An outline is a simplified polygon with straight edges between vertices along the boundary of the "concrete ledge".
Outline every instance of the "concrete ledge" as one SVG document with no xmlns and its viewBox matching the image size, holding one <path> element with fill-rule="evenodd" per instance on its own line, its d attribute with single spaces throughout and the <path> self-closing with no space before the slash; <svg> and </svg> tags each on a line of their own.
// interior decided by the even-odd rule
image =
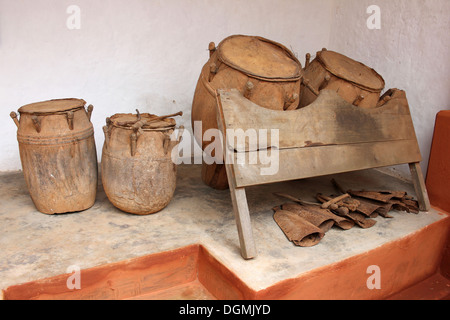
<svg viewBox="0 0 450 320">
<path fill-rule="evenodd" d="M 213 297 L 221 299 L 229 295 L 241 299 L 376 299 L 386 297 L 431 275 L 437 269 L 449 228 L 449 217 L 436 209 L 417 215 L 393 211 L 393 219 L 376 218 L 377 224 L 371 229 L 354 228 L 347 231 L 332 228 L 317 247 L 307 248 L 294 247 L 286 238 L 274 221 L 271 208 L 284 202 L 272 192 L 289 193 L 309 201 L 317 192 L 334 193 L 329 176 L 274 184 L 249 188 L 247 192 L 253 227 L 259 251 L 258 259 L 246 261 L 241 258 L 229 192 L 214 190 L 202 184 L 200 177 L 200 166 L 180 166 L 177 191 L 171 203 L 163 212 L 150 216 L 135 216 L 121 212 L 110 204 L 100 186 L 95 207 L 83 212 L 69 215 L 47 216 L 36 211 L 30 199 L 21 173 L 0 174 L 0 245 L 3 249 L 0 253 L 0 289 L 66 274 L 68 266 L 77 265 L 84 271 L 94 268 L 107 268 L 112 264 L 174 251 L 187 247 L 198 246 L 202 256 L 198 263 L 198 281 Z M 413 185 L 373 169 L 332 176 L 349 188 L 382 189 L 402 189 L 414 196 Z M 382 290 L 368 290 L 366 284 L 368 278 L 367 269 L 369 265 L 378 265 L 381 270 Z M 221 288 L 232 288 L 231 292 L 209 289 L 216 280 L 223 284 Z"/>
</svg>

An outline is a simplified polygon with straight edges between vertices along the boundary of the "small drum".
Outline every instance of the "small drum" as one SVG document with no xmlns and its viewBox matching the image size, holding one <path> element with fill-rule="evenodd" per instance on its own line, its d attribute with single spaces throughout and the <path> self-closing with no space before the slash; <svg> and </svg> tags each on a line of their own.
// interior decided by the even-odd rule
<svg viewBox="0 0 450 320">
<path fill-rule="evenodd" d="M 375 108 L 379 100 L 381 92 L 385 87 L 385 81 L 377 72 L 361 63 L 354 60 L 339 53 L 324 49 L 318 52 L 316 58 L 309 64 L 310 54 L 307 55 L 304 73 L 304 78 L 302 82 L 302 91 L 300 101 L 300 107 L 304 107 L 312 103 L 323 89 L 335 90 L 343 99 L 352 104 L 364 108 Z"/>
<path fill-rule="evenodd" d="M 223 40 L 216 49 L 214 42 L 209 45 L 210 58 L 201 71 L 194 96 L 192 108 L 192 124 L 194 129 L 194 121 L 202 121 L 202 132 L 195 132 L 195 139 L 204 151 L 210 141 L 203 141 L 202 137 L 206 131 L 212 128 L 217 129 L 216 108 L 216 89 L 239 89 L 245 97 L 264 108 L 279 110 L 292 110 L 297 109 L 299 102 L 300 87 L 303 70 L 301 64 L 290 50 L 280 44 L 270 40 L 255 36 L 233 35 Z M 217 189 L 226 189 L 228 185 L 224 166 L 215 164 L 210 166 L 203 164 L 202 179 L 208 185 Z"/>
<path fill-rule="evenodd" d="M 12 111 L 11 116 L 19 129 L 17 135 L 23 172 L 32 200 L 39 211 L 46 214 L 56 214 L 76 212 L 88 209 L 95 203 L 97 188 L 97 177 L 98 167 L 93 125 L 90 120 L 93 109 L 91 105 L 85 110 L 86 101 L 78 99 L 61 99 L 30 104 L 19 108 L 20 122 L 16 113 Z"/>
<path fill-rule="evenodd" d="M 106 194 L 111 203 L 120 210 L 137 215 L 148 215 L 158 212 L 166 207 L 170 202 L 174 194 L 176 187 L 177 167 L 171 156 L 173 148 L 177 147 L 183 130 L 180 129 L 177 141 L 170 141 L 176 125 L 175 119 L 146 114 L 136 114 L 117 114 L 107 119 L 107 125 L 103 128 L 105 135 L 105 142 L 103 148 L 101 165 L 103 186 Z"/>
</svg>

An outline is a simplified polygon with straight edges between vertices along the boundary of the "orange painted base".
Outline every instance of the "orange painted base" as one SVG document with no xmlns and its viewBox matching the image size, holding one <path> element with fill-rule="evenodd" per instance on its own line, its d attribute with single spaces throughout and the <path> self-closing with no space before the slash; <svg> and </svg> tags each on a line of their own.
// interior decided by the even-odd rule
<svg viewBox="0 0 450 320">
<path fill-rule="evenodd" d="M 444 210 L 450 213 L 450 149 L 449 145 L 450 139 L 450 110 L 445 110 L 438 113 L 436 118 L 436 122 L 429 163 L 428 171 L 426 180 L 426 184 L 431 204 Z"/>
<path fill-rule="evenodd" d="M 160 253 L 81 271 L 82 290 L 68 290 L 66 283 L 69 275 L 62 275 L 47 279 L 10 287 L 3 291 L 5 300 L 14 300 L 41 299 L 39 300 L 62 299 L 102 300 L 107 299 L 157 299 L 161 300 L 181 299 L 185 300 L 208 299 L 230 300 L 329 299 L 337 300 L 350 299 L 385 299 L 428 278 L 444 267 L 448 260 L 449 250 L 445 250 L 449 235 L 450 217 L 441 220 L 406 237 L 386 244 L 373 250 L 303 274 L 296 278 L 285 280 L 261 291 L 255 291 L 222 264 L 201 245 L 194 245 L 168 252 Z M 368 267 L 376 264 L 380 269 L 381 289 L 369 290 L 366 282 L 370 276 L 367 272 Z M 450 293 L 450 288 L 446 285 L 440 286 L 439 297 L 447 297 Z M 441 280 L 446 279 L 443 275 L 439 275 Z"/>
</svg>

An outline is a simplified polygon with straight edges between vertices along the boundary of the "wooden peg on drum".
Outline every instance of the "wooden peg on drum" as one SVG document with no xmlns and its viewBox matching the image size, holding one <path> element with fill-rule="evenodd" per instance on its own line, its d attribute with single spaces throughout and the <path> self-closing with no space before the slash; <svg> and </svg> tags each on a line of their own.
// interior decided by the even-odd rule
<svg viewBox="0 0 450 320">
<path fill-rule="evenodd" d="M 319 90 L 320 91 L 326 87 L 328 86 L 329 82 L 331 79 L 331 78 L 330 74 L 326 74 L 326 77 L 325 75 L 324 80 L 322 84 L 320 85 Z"/>
<path fill-rule="evenodd" d="M 72 111 L 68 111 L 66 115 L 67 115 L 67 119 L 70 131 L 71 130 L 75 129 L 74 128 L 73 119 L 74 121 L 74 113 Z"/>
<path fill-rule="evenodd" d="M 215 63 L 211 63 L 210 66 L 210 72 L 208 82 L 211 82 L 216 74 L 217 74 L 218 70 L 218 68 L 216 64 Z"/>
<path fill-rule="evenodd" d="M 166 156 L 169 150 L 170 150 L 178 144 L 181 143 L 183 134 L 185 129 L 185 127 L 181 125 L 178 129 L 178 133 L 175 141 L 172 141 L 172 134 L 166 132 L 165 135 L 163 142 L 163 147 L 164 153 Z"/>
<path fill-rule="evenodd" d="M 137 133 L 133 132 L 130 137 L 131 143 L 131 156 L 134 157 L 136 153 L 137 143 L 137 138 L 138 140 Z"/>
<path fill-rule="evenodd" d="M 365 98 L 364 95 L 358 95 L 356 99 L 354 100 L 353 105 L 358 106 L 359 106 L 364 99 Z"/>
<path fill-rule="evenodd" d="M 216 46 L 214 42 L 210 42 L 209 47 L 210 57 L 213 55 L 216 50 Z"/>
<path fill-rule="evenodd" d="M 254 84 L 250 81 L 249 80 L 246 84 L 244 93 L 244 97 L 248 99 L 251 95 L 254 88 Z"/>
<path fill-rule="evenodd" d="M 39 119 L 38 116 L 34 115 L 31 118 L 32 121 L 35 127 L 37 132 L 40 133 L 41 131 L 41 124 Z"/>
<path fill-rule="evenodd" d="M 11 111 L 10 116 L 13 120 L 17 127 L 18 129 L 20 124 L 19 122 L 18 117 L 18 116 L 16 112 L 12 112 Z"/>
<path fill-rule="evenodd" d="M 90 105 L 89 105 L 87 109 L 87 113 L 89 121 L 91 121 L 91 119 L 92 113 L 94 108 L 92 104 Z"/>
<path fill-rule="evenodd" d="M 103 126 L 103 130 L 105 137 L 105 146 L 107 150 L 109 143 L 109 130 L 108 126 Z"/>
<path fill-rule="evenodd" d="M 305 61 L 305 65 L 304 69 L 307 69 L 309 67 L 311 58 L 311 54 L 309 53 L 308 53 L 307 52 Z"/>
</svg>

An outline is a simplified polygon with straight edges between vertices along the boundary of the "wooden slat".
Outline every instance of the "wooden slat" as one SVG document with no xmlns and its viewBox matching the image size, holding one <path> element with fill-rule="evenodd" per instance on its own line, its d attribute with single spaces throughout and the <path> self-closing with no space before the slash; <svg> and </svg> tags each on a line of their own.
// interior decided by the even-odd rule
<svg viewBox="0 0 450 320">
<path fill-rule="evenodd" d="M 256 245 L 254 239 L 250 216 L 245 189 L 236 186 L 236 178 L 234 169 L 235 167 L 231 164 L 233 156 L 233 153 L 228 150 L 224 152 L 227 177 L 229 185 L 234 214 L 237 227 L 242 257 L 247 260 L 254 259 L 257 255 Z M 222 142 L 225 149 L 226 141 L 226 134 L 223 111 L 220 99 L 217 97 L 217 121 L 219 130 L 223 133 L 224 138 Z"/>
<path fill-rule="evenodd" d="M 238 157 L 243 154 L 234 153 L 234 161 L 233 169 L 237 187 L 243 187 L 268 183 L 300 179 L 372 168 L 419 162 L 421 161 L 421 157 L 418 145 L 416 140 L 403 140 L 401 141 L 393 141 L 366 143 L 334 146 L 324 146 L 305 148 L 283 149 L 279 151 L 277 160 L 275 157 L 270 165 L 270 157 L 266 164 L 260 163 L 260 155 L 257 151 L 245 153 L 247 157 L 244 163 L 239 164 Z M 270 171 L 271 164 L 274 169 L 278 168 L 278 171 L 272 175 L 264 175 L 264 171 Z M 257 159 L 257 163 L 253 164 L 248 160 L 252 158 Z"/>
<path fill-rule="evenodd" d="M 280 149 L 308 147 L 322 145 L 337 145 L 372 142 L 416 139 L 414 128 L 406 98 L 393 99 L 383 107 L 371 109 L 359 108 L 348 103 L 339 97 L 334 91 L 322 90 L 316 101 L 307 107 L 292 111 L 279 111 L 263 108 L 244 98 L 238 90 L 219 90 L 219 100 L 221 100 L 226 128 L 248 133 L 252 130 L 268 129 L 268 146 L 276 146 Z M 238 151 L 255 151 L 259 149 L 258 140 L 250 139 L 241 140 L 243 141 L 228 141 L 229 146 Z M 270 140 L 270 129 L 279 129 L 279 143 Z"/>
<path fill-rule="evenodd" d="M 428 194 L 420 165 L 419 161 L 414 163 L 409 163 L 411 174 L 413 181 L 417 198 L 418 198 L 420 210 L 423 211 L 429 211 L 431 207 L 430 201 L 428 195 Z"/>
</svg>

